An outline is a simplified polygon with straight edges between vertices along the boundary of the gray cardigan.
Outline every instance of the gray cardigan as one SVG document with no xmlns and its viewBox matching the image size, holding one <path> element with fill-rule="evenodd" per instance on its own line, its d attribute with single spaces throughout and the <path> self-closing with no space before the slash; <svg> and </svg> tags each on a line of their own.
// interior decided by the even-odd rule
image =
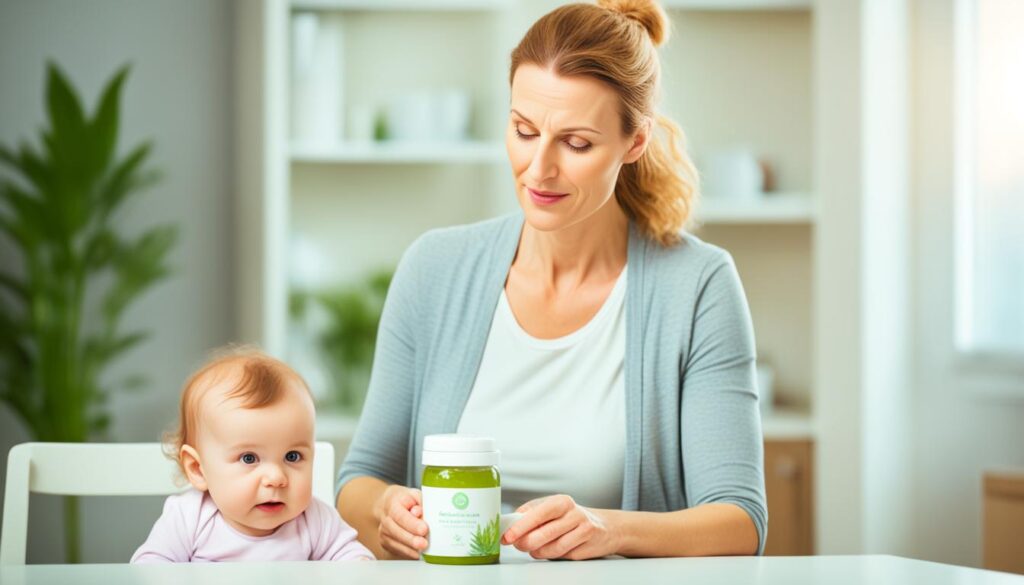
<svg viewBox="0 0 1024 585">
<path fill-rule="evenodd" d="M 667 512 L 714 502 L 736 504 L 751 516 L 759 536 L 758 554 L 762 554 L 767 530 L 762 438 L 755 378 L 755 345 L 749 311 L 736 269 L 728 252 L 686 234 L 680 244 L 666 248 L 641 236 L 631 222 L 628 249 L 625 376 L 626 445 L 622 509 Z M 477 373 L 497 303 L 518 244 L 524 219 L 519 212 L 483 222 L 430 231 L 415 241 L 405 253 L 394 276 L 381 319 L 368 396 L 355 436 L 338 476 L 337 489 L 356 476 L 373 476 L 388 482 L 415 487 L 420 485 L 422 441 L 427 434 L 455 432 Z"/>
</svg>

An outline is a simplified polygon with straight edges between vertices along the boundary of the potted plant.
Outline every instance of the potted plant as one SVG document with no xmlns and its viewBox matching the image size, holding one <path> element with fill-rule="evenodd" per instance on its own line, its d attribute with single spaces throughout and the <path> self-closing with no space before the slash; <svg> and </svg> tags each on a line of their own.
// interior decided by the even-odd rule
<svg viewBox="0 0 1024 585">
<path fill-rule="evenodd" d="M 316 333 L 319 350 L 330 371 L 333 385 L 323 406 L 351 415 L 358 415 L 364 402 L 372 366 L 377 334 L 385 297 L 394 271 L 386 269 L 369 274 L 364 281 L 338 288 L 316 292 L 297 292 L 292 295 L 292 318 L 297 319 L 305 315 L 308 303 L 314 302 L 326 317 L 325 326 Z"/>
<path fill-rule="evenodd" d="M 118 71 L 106 85 L 94 114 L 88 117 L 74 89 L 56 65 L 48 63 L 46 85 L 48 128 L 42 129 L 38 149 L 24 141 L 17 149 L 0 146 L 0 167 L 8 169 L 0 178 L 0 233 L 17 258 L 18 267 L 0 273 L 0 398 L 23 422 L 36 441 L 82 442 L 103 434 L 112 419 L 107 402 L 112 389 L 140 387 L 145 382 L 137 375 L 110 385 L 100 381 L 111 362 L 148 337 L 145 331 L 127 330 L 121 318 L 128 305 L 169 273 L 167 257 L 177 237 L 176 227 L 162 224 L 134 237 L 120 233 L 116 215 L 132 197 L 158 180 L 158 173 L 146 166 L 153 145 L 147 141 L 119 157 L 117 146 L 121 92 L 129 71 L 127 66 Z M 79 562 L 78 498 L 67 497 L 64 509 L 66 559 L 70 562 Z"/>
</svg>

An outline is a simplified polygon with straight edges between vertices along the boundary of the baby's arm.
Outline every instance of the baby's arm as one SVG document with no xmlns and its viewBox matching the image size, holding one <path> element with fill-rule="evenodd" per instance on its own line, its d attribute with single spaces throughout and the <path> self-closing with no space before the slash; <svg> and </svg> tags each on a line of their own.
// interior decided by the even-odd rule
<svg viewBox="0 0 1024 585">
<path fill-rule="evenodd" d="M 187 511 L 190 493 L 172 495 L 165 500 L 163 512 L 154 525 L 147 539 L 136 551 L 131 559 L 130 563 L 190 562 L 192 549 L 191 536 L 195 531 L 195 526 L 189 527 L 188 518 L 197 519 L 198 511 L 190 515 Z"/>
<path fill-rule="evenodd" d="M 340 561 L 345 560 L 375 560 L 373 553 L 364 546 L 356 539 L 357 535 L 356 531 L 343 520 L 334 508 L 317 499 L 313 498 L 306 512 L 308 522 L 307 526 L 315 532 L 311 535 L 313 543 L 313 550 L 310 560 Z"/>
</svg>

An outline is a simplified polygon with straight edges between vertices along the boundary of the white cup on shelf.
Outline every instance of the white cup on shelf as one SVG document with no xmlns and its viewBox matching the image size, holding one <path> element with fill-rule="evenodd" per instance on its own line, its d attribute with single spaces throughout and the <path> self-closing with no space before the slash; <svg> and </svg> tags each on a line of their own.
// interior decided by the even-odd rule
<svg viewBox="0 0 1024 585">
<path fill-rule="evenodd" d="M 368 104 L 353 104 L 349 109 L 348 113 L 347 128 L 348 132 L 347 139 L 352 142 L 361 143 L 372 142 L 375 138 L 375 125 L 377 112 L 375 108 Z"/>
<path fill-rule="evenodd" d="M 397 141 L 412 142 L 432 142 L 437 141 L 434 133 L 434 112 L 433 99 L 429 91 L 411 91 L 390 101 L 387 111 L 387 122 L 390 138 Z"/>
<path fill-rule="evenodd" d="M 703 170 L 704 182 L 704 190 L 710 198 L 721 198 L 752 199 L 763 195 L 764 176 L 763 171 L 752 149 L 741 147 L 732 147 L 714 151 L 707 156 Z"/>
<path fill-rule="evenodd" d="M 448 141 L 465 141 L 468 136 L 471 108 L 471 101 L 469 93 L 463 90 L 452 89 L 439 92 L 436 96 L 435 108 L 437 108 L 436 123 L 436 131 L 439 140 Z"/>
</svg>

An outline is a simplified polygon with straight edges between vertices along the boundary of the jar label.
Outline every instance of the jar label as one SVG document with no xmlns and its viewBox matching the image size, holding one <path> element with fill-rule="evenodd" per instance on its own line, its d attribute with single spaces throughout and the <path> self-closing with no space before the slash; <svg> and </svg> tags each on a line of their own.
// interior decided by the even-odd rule
<svg viewBox="0 0 1024 585">
<path fill-rule="evenodd" d="M 424 554 L 438 556 L 459 557 L 499 555 L 500 541 L 500 487 L 484 488 L 442 488 L 422 486 L 422 494 L 424 519 L 429 527 L 428 544 Z"/>
</svg>

